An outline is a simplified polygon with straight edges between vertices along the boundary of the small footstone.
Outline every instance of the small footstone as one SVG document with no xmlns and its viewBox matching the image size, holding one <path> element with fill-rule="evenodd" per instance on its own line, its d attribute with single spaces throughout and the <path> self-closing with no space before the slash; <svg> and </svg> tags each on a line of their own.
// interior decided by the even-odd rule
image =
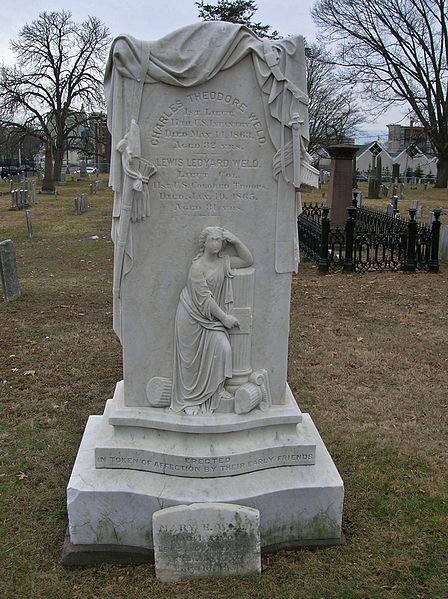
<svg viewBox="0 0 448 599">
<path fill-rule="evenodd" d="M 153 517 L 153 531 L 156 575 L 159 580 L 169 582 L 185 579 L 212 577 L 239 576 L 257 574 L 261 573 L 260 533 L 259 529 L 260 519 L 259 511 L 245 506 L 222 503 L 182 505 L 157 511 Z"/>
</svg>

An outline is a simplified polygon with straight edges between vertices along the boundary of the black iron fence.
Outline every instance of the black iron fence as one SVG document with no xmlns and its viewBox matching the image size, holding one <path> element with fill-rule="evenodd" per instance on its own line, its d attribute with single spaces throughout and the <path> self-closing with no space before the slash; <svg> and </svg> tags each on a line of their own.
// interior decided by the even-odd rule
<svg viewBox="0 0 448 599">
<path fill-rule="evenodd" d="M 430 227 L 415 221 L 416 209 L 409 209 L 409 218 L 405 219 L 397 215 L 393 216 L 368 208 L 357 208 L 355 201 L 353 206 L 347 209 L 347 219 L 345 226 L 331 227 L 328 206 L 304 204 L 302 213 L 298 216 L 298 225 L 299 241 L 302 254 L 319 265 L 319 271 L 325 273 L 331 270 L 340 269 L 347 272 L 366 271 L 400 270 L 410 272 L 420 269 L 436 273 L 439 269 L 438 253 L 440 232 L 440 210 L 434 210 L 434 221 Z"/>
</svg>

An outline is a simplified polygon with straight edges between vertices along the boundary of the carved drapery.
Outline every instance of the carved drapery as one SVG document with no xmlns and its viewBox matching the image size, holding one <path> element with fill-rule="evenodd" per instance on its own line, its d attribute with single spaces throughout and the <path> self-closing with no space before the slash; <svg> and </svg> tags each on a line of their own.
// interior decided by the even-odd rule
<svg viewBox="0 0 448 599">
<path fill-rule="evenodd" d="M 248 56 L 252 57 L 256 77 L 261 90 L 269 135 L 276 151 L 273 161 L 273 175 L 277 179 L 275 268 L 279 274 L 296 271 L 298 258 L 298 244 L 296 222 L 297 205 L 293 190 L 294 164 L 300 160 L 308 160 L 308 155 L 299 149 L 305 148 L 308 142 L 308 120 L 305 65 L 303 37 L 299 36 L 281 40 L 261 40 L 244 26 L 221 22 L 207 22 L 183 28 L 155 42 L 141 42 L 129 36 L 119 36 L 113 43 L 106 72 L 105 87 L 108 104 L 108 125 L 112 135 L 112 147 L 110 183 L 115 193 L 113 213 L 112 238 L 117 247 L 123 248 L 122 266 L 114 271 L 114 328 L 121 339 L 120 294 L 122 279 L 132 266 L 132 227 L 120 225 L 120 220 L 127 217 L 122 208 L 130 205 L 125 196 L 132 191 L 126 187 L 126 178 L 117 146 L 129 131 L 131 119 L 140 111 L 135 109 L 140 103 L 144 85 L 160 82 L 186 88 L 193 87 L 210 80 L 221 71 L 230 68 Z M 301 144 L 293 143 L 291 132 L 291 120 L 300 114 L 300 130 Z"/>
</svg>

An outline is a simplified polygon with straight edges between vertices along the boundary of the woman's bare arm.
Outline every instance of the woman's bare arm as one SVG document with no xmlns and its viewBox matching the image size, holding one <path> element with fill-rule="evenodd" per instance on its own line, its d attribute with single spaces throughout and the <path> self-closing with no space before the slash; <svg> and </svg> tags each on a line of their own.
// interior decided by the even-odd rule
<svg viewBox="0 0 448 599">
<path fill-rule="evenodd" d="M 235 235 L 229 231 L 225 230 L 224 233 L 224 237 L 227 242 L 232 244 L 235 249 L 237 256 L 230 256 L 230 264 L 232 268 L 242 268 L 251 266 L 253 263 L 253 258 L 252 254 L 247 246 Z"/>
</svg>

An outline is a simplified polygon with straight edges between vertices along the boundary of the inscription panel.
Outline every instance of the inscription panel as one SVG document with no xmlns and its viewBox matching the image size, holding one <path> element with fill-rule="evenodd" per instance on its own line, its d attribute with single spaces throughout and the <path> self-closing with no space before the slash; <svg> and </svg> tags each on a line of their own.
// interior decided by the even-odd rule
<svg viewBox="0 0 448 599">
<path fill-rule="evenodd" d="M 176 476 L 201 478 L 231 476 L 284 466 L 296 466 L 313 465 L 315 461 L 315 445 L 295 445 L 288 448 L 270 448 L 241 453 L 237 455 L 207 456 L 199 456 L 191 457 L 176 455 L 170 455 L 149 450 L 130 448 L 121 449 L 101 448 L 96 448 L 95 453 L 96 467 L 140 470 Z"/>
<path fill-rule="evenodd" d="M 256 110 L 251 109 L 247 98 L 242 99 L 224 91 L 211 87 L 204 90 L 187 93 L 176 99 L 159 115 L 150 135 L 150 153 L 155 155 L 154 162 L 159 172 L 152 182 L 154 196 L 173 213 L 203 216 L 218 216 L 245 211 L 245 206 L 252 206 L 264 201 L 268 187 L 260 180 L 261 165 L 259 148 L 267 144 L 266 131 Z"/>
<path fill-rule="evenodd" d="M 247 57 L 234 67 L 219 73 L 211 80 L 194 88 L 185 88 L 158 83 L 144 86 L 139 123 L 142 156 L 156 165 L 157 171 L 149 180 L 150 217 L 132 226 L 132 267 L 123 282 L 123 336 L 125 400 L 126 406 L 146 406 L 146 383 L 154 376 L 172 378 L 174 319 L 180 295 L 193 258 L 197 254 L 199 235 L 205 226 L 222 226 L 238 235 L 252 251 L 256 265 L 255 297 L 251 343 L 251 364 L 253 369 L 269 367 L 273 403 L 280 403 L 285 388 L 286 374 L 290 275 L 280 277 L 275 270 L 277 199 L 277 184 L 272 167 L 275 150 L 268 132 L 265 101 L 255 76 L 251 57 Z M 254 326 L 259 316 L 268 314 L 269 318 L 262 317 L 263 327 Z M 281 198 L 286 206 L 294 199 L 286 195 Z M 163 305 L 164 318 L 157 317 Z"/>
</svg>

